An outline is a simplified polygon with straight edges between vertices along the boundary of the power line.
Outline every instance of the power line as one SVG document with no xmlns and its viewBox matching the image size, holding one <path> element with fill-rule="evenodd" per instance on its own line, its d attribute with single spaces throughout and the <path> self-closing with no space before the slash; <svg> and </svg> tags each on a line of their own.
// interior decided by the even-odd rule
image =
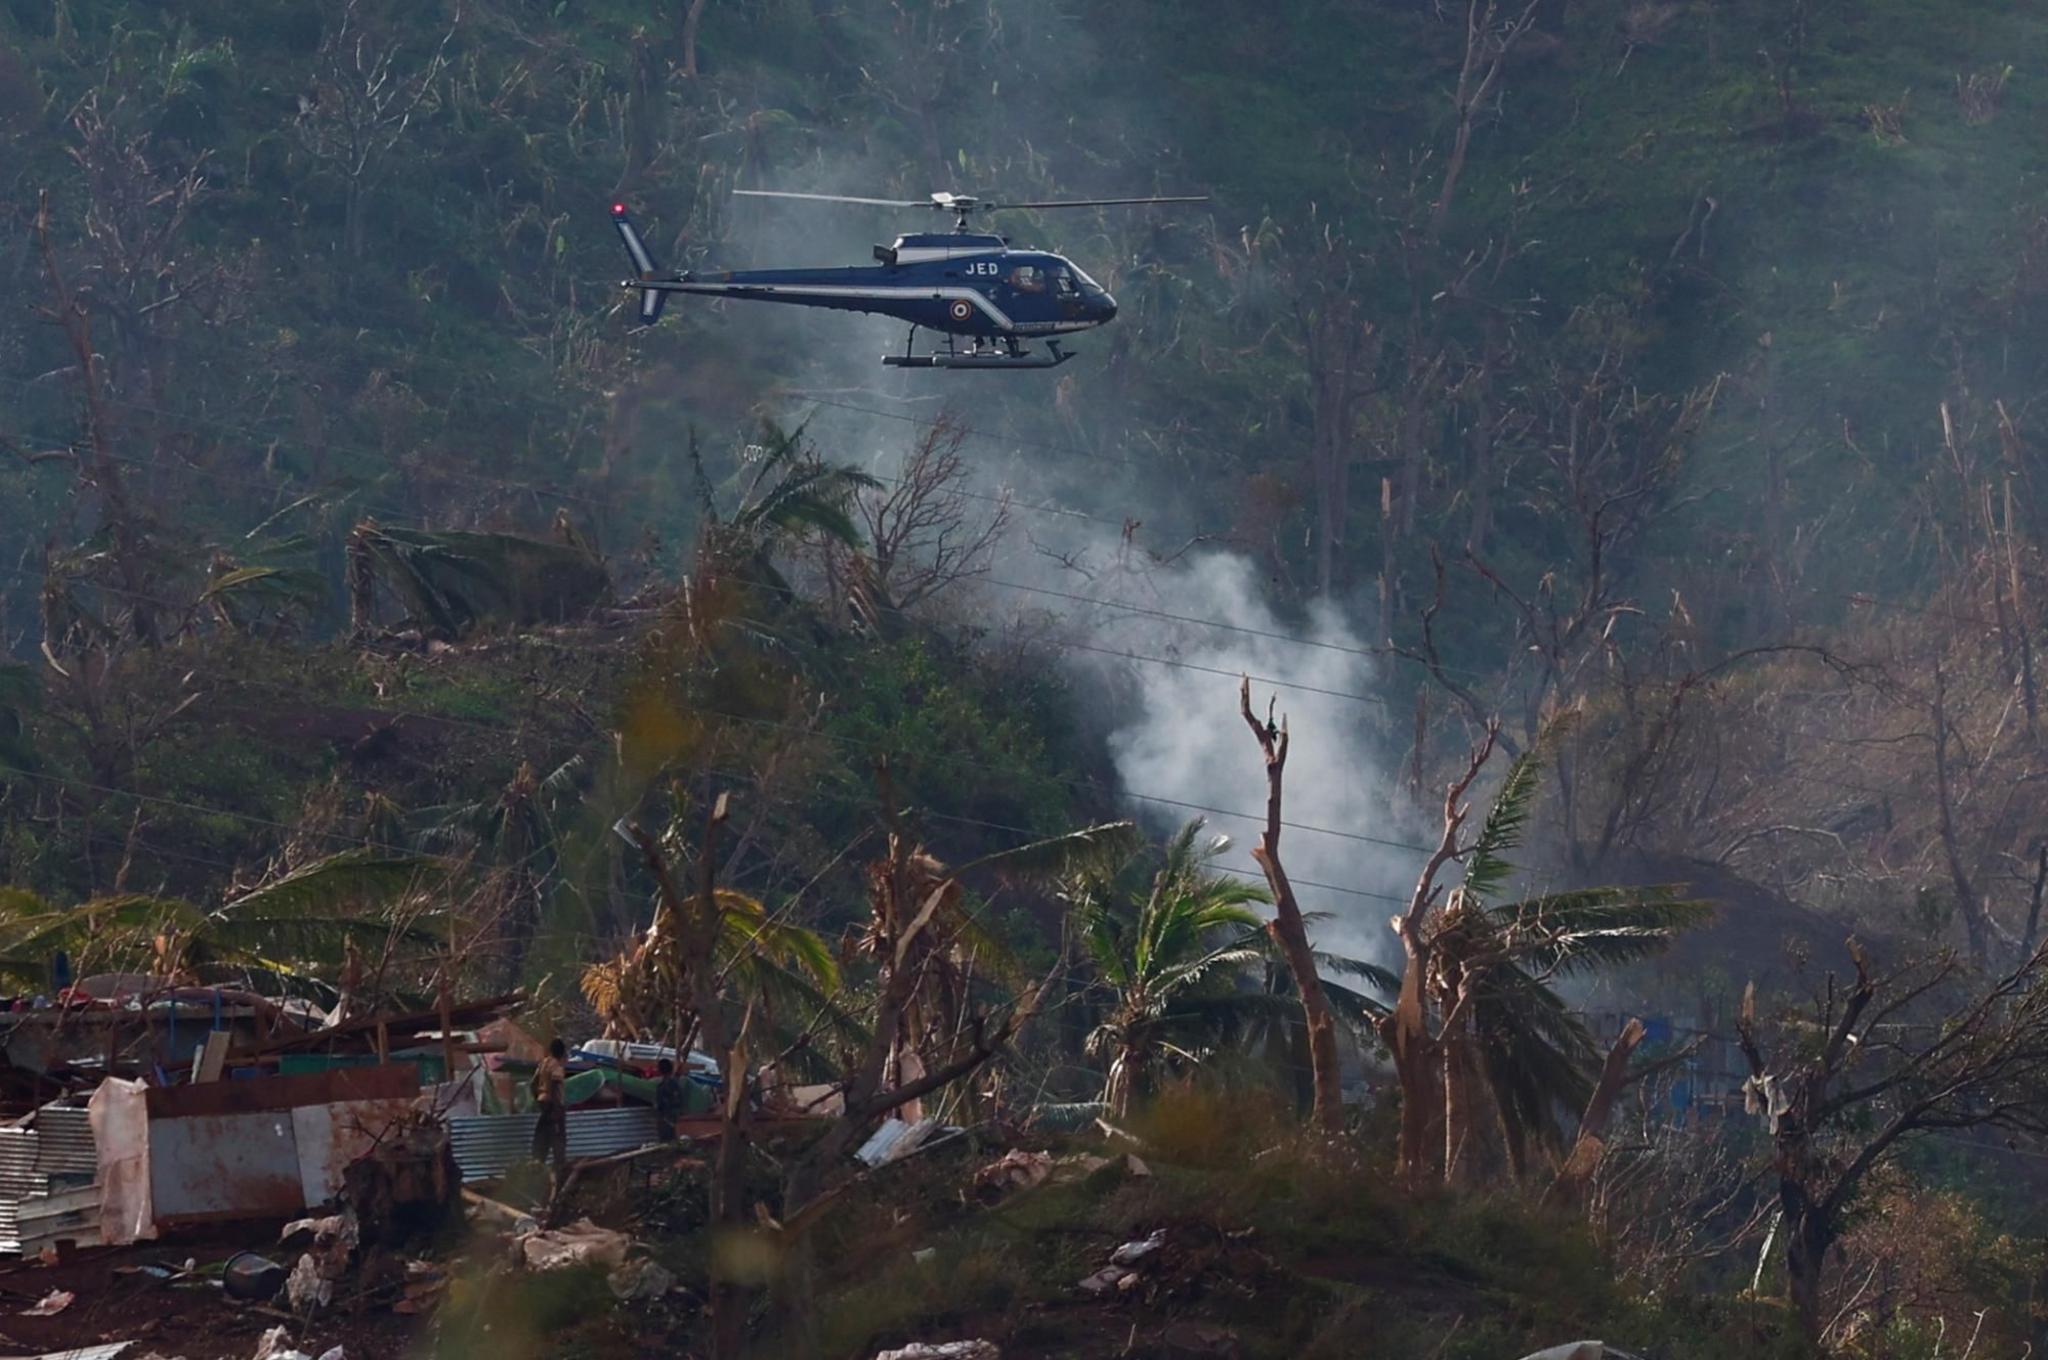
<svg viewBox="0 0 2048 1360">
<path fill-rule="evenodd" d="M 308 832 L 333 841 L 410 856 L 422 853 L 420 849 L 338 832 L 316 831 L 244 812 L 96 784 L 88 781 L 30 771 L 16 771 L 8 773 L 36 781 L 171 807 L 201 815 L 217 815 L 276 830 Z M 730 714 L 714 714 L 734 721 L 807 735 L 840 744 L 878 751 L 889 750 L 886 744 L 815 731 L 789 723 Z M 1368 835 L 1284 821 L 1282 825 L 1304 832 L 1422 852 L 1427 848 Z M 1257 822 L 1265 820 L 1252 814 L 1135 792 L 1124 793 L 1134 800 L 1197 810 Z M 932 819 L 1027 836 L 1044 834 L 1028 828 L 929 810 L 922 814 Z M 391 716 L 464 726 L 500 733 L 514 730 L 503 725 L 413 711 L 384 709 Z M 1307 879 L 1296 879 L 1303 886 L 1355 896 L 1398 902 L 1405 900 L 1388 894 Z M 292 686 L 236 677 L 231 682 L 298 693 Z M 717 769 L 718 775 L 759 784 L 759 776 Z M 1254 871 L 1219 865 L 1219 869 L 1256 879 L 1263 876 Z M 994 767 L 971 762 L 952 762 L 995 774 Z M 1062 781 L 1082 788 L 1078 781 Z"/>
<path fill-rule="evenodd" d="M 1199 626 L 1370 659 L 1386 656 L 1389 649 L 1346 645 L 1214 619 L 1204 618 L 982 575 L 976 579 L 999 588 L 1193 626 Z M 464 480 L 537 495 L 543 492 L 614 511 L 622 508 L 617 500 L 538 485 L 443 469 L 424 470 L 422 475 L 458 475 Z M 168 415 L 201 426 L 263 440 L 258 432 L 209 418 L 188 416 L 162 408 L 121 399 L 108 399 L 110 404 Z M 213 476 L 243 484 L 243 479 L 182 465 L 153 464 L 141 459 L 121 458 L 122 462 L 160 472 L 187 472 Z M 330 442 L 325 447 L 361 454 L 399 468 L 400 460 L 383 451 Z M 394 524 L 413 519 L 413 515 L 372 506 L 364 508 L 387 515 Z M 900 418 L 926 424 L 937 423 L 905 415 Z M 1083 513 L 1048 510 L 1047 513 L 1074 514 Z M 1106 524 L 1106 518 L 1082 516 Z M 20 379 L 0 379 L 21 385 Z M 1384 699 L 1365 700 L 1384 705 Z M 1000 500 L 996 497 L 977 496 L 981 499 Z"/>
<path fill-rule="evenodd" d="M 400 471 L 411 470 L 423 476 L 443 476 L 538 497 L 543 495 L 613 510 L 625 508 L 616 499 L 541 483 L 525 482 L 438 465 L 408 469 L 404 455 L 341 441 L 325 440 L 322 447 L 366 458 Z M 119 397 L 102 397 L 103 404 L 162 417 L 185 425 L 236 435 L 266 445 L 284 442 L 282 438 L 224 419 Z M 1064 518 L 1076 518 L 1122 529 L 1124 522 L 1078 510 L 1017 501 L 1013 496 L 954 488 L 954 493 L 973 500 Z M 823 403 L 884 418 L 899 419 L 933 428 L 945 423 L 943 419 L 910 416 L 827 402 Z M 165 472 L 179 466 L 153 463 L 130 457 L 116 460 Z M 869 471 L 877 480 L 899 486 L 906 484 L 903 478 Z M 72 440 L 17 431 L 21 435 L 52 443 L 68 443 Z M 962 427 L 967 436 L 991 440 L 1002 438 Z M 26 380 L 0 377 L 0 381 L 24 388 L 31 386 Z"/>
<path fill-rule="evenodd" d="M 801 735 L 877 753 L 892 754 L 895 750 L 887 743 L 828 733 L 794 723 L 707 709 L 712 716 L 752 726 Z M 1283 819 L 1281 825 L 1288 829 L 1424 854 L 1432 853 L 1434 847 Z M 1264 824 L 1263 815 L 1130 790 L 1120 790 L 1120 796 L 1134 800 Z M 508 725 L 379 705 L 378 712 L 394 717 L 461 726 L 499 734 L 517 734 L 518 729 Z M 1010 773 L 998 767 L 958 757 L 941 756 L 912 758 L 998 776 Z M 236 676 L 224 678 L 230 683 L 270 689 L 292 694 L 303 694 L 299 688 L 282 683 Z M 1052 780 L 1076 792 L 1099 792 L 1092 782 L 1077 777 Z M 1023 828 L 994 826 L 999 829 L 1034 835 L 1043 834 Z"/>
</svg>

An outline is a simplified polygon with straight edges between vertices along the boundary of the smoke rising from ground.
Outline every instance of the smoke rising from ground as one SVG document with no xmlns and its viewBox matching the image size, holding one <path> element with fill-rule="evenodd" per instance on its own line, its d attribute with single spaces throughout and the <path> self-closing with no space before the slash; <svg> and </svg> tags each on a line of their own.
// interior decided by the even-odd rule
<svg viewBox="0 0 2048 1360">
<path fill-rule="evenodd" d="M 1264 720 L 1269 700 L 1291 734 L 1283 816 L 1282 857 L 1305 911 L 1327 914 L 1312 927 L 1320 946 L 1336 952 L 1387 961 L 1395 941 L 1385 924 L 1395 902 L 1412 887 L 1420 855 L 1360 838 L 1409 841 L 1390 808 L 1391 775 L 1380 753 L 1385 716 L 1374 692 L 1374 669 L 1358 635 L 1334 605 L 1319 602 L 1300 623 L 1276 615 L 1248 558 L 1217 551 L 1148 571 L 1108 574 L 1093 593 L 1101 604 L 1073 606 L 1068 622 L 1101 652 L 1074 651 L 1072 664 L 1086 672 L 1118 667 L 1129 704 L 1109 740 L 1112 754 L 1135 815 L 1157 831 L 1199 814 L 1233 839 L 1218 865 L 1263 880 L 1250 852 L 1263 826 L 1267 781 L 1258 745 L 1239 714 L 1239 675 L 1253 675 L 1254 713 Z M 1158 615 L 1223 622 L 1234 629 L 1175 621 Z M 1141 659 L 1116 660 L 1102 652 L 1119 652 Z M 1137 615 L 1119 604 L 1156 611 Z"/>
</svg>

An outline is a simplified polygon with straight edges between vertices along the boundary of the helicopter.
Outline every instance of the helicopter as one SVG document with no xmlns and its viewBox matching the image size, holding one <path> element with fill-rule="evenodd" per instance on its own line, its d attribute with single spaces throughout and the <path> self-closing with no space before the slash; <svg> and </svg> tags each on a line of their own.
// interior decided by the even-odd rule
<svg viewBox="0 0 2048 1360">
<path fill-rule="evenodd" d="M 950 192 L 933 193 L 925 200 L 901 200 L 786 191 L 735 189 L 734 194 L 748 197 L 939 211 L 954 216 L 953 231 L 900 234 L 892 244 L 874 246 L 874 266 L 660 273 L 622 201 L 612 204 L 612 218 L 637 274 L 619 285 L 637 296 L 641 325 L 655 325 L 671 292 L 726 297 L 880 314 L 910 323 L 903 353 L 882 356 L 882 364 L 901 368 L 1026 369 L 1055 367 L 1074 357 L 1058 337 L 1104 325 L 1117 315 L 1116 300 L 1080 267 L 1054 252 L 1012 248 L 1007 237 L 971 230 L 973 215 L 1005 209 L 1028 210 L 1205 202 L 1205 195 L 1003 203 Z M 921 354 L 914 350 L 919 328 L 945 336 L 944 348 Z M 1044 353 L 1028 348 L 1032 339 L 1043 340 Z"/>
</svg>

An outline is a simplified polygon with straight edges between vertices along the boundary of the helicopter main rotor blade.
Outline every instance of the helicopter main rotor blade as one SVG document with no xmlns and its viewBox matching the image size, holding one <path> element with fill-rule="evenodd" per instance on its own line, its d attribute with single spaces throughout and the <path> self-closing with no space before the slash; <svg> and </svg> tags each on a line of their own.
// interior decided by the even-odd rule
<svg viewBox="0 0 2048 1360">
<path fill-rule="evenodd" d="M 767 191 L 736 189 L 732 192 L 739 196 L 749 196 L 905 208 L 928 208 L 934 206 L 929 200 L 896 200 L 789 191 Z"/>
<path fill-rule="evenodd" d="M 984 204 L 989 210 L 1002 209 L 1034 210 L 1079 207 L 1139 205 L 1174 203 L 1196 203 L 1209 201 L 1205 196 L 1174 196 L 1004 203 Z"/>
</svg>

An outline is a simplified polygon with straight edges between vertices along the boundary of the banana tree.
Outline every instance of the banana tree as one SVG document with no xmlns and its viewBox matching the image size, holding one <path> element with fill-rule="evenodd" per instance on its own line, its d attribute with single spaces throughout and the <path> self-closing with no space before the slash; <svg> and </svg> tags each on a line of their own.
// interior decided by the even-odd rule
<svg viewBox="0 0 2048 1360">
<path fill-rule="evenodd" d="M 818 934 L 780 919 L 755 898 L 731 889 L 714 890 L 719 925 L 714 955 L 719 969 L 743 995 L 762 999 L 766 1006 L 794 1014 L 798 1007 L 828 1007 L 839 984 L 838 968 L 829 947 Z M 612 958 L 587 965 L 581 976 L 582 991 L 605 1025 L 606 1035 L 654 1041 L 673 1035 L 690 1006 L 684 983 L 678 904 L 657 892 L 654 919 L 631 947 Z"/>
<path fill-rule="evenodd" d="M 870 918 L 857 947 L 891 977 L 910 980 L 888 1020 L 894 1027 L 882 1079 L 904 1085 L 958 1064 L 974 1044 L 966 1032 L 971 977 L 978 967 L 986 974 L 1016 976 L 1001 942 L 981 927 L 979 913 L 970 906 L 964 879 L 979 870 L 1017 880 L 1056 883 L 1088 861 L 1129 851 L 1134 829 L 1130 822 L 1105 823 L 997 851 L 951 868 L 914 841 L 893 816 L 884 856 L 867 866 Z M 920 1107 L 909 1104 L 905 1117 L 916 1117 Z"/>
<path fill-rule="evenodd" d="M 549 891 L 563 858 L 568 832 L 567 817 L 581 801 L 586 770 L 584 758 L 576 755 L 543 777 L 530 762 L 522 761 L 504 788 L 477 800 L 423 809 L 416 816 L 427 824 L 414 841 L 420 849 L 440 854 L 470 855 L 494 869 L 502 880 L 505 915 L 501 934 L 505 952 L 502 968 L 506 986 L 517 982 L 526 967 L 527 956 L 546 910 Z"/>
<path fill-rule="evenodd" d="M 44 985 L 53 959 L 62 953 L 80 975 L 92 971 L 142 971 L 165 984 L 234 977 L 299 992 L 332 992 L 325 981 L 356 939 L 433 948 L 443 939 L 432 911 L 410 909 L 446 877 L 440 861 L 354 849 L 312 863 L 271 882 L 240 893 L 211 910 L 181 899 L 122 894 L 64 907 L 21 888 L 0 888 L 0 974 L 23 986 Z"/>
</svg>

